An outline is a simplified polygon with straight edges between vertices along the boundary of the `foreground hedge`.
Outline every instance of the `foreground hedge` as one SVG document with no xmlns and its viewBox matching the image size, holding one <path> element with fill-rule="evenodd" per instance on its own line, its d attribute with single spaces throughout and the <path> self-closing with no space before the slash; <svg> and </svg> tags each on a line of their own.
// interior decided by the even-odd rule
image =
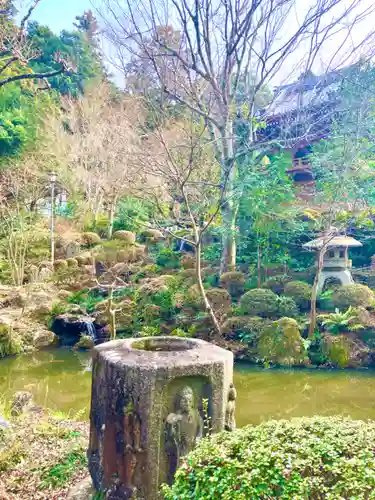
<svg viewBox="0 0 375 500">
<path fill-rule="evenodd" d="M 263 500 L 276 498 L 284 500 L 324 499 L 329 500 L 349 499 L 362 500 L 375 498 L 375 422 L 353 421 L 339 417 L 313 417 L 267 422 L 255 427 L 246 427 L 230 433 L 222 433 L 209 439 L 203 439 L 194 451 L 187 456 L 177 472 L 174 485 L 170 488 L 165 487 L 164 492 L 166 500 L 185 500 L 195 498 L 202 500 L 220 499 L 225 500 Z"/>
</svg>

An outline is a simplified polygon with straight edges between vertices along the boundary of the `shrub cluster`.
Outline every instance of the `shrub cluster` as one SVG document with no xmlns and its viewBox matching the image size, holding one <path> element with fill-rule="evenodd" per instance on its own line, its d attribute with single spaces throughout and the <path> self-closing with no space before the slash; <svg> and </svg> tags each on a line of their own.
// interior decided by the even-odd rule
<svg viewBox="0 0 375 500">
<path fill-rule="evenodd" d="M 369 307 L 374 303 L 375 297 L 374 292 L 368 287 L 364 285 L 358 284 L 353 284 L 351 285 L 341 286 L 334 291 L 332 298 L 334 305 L 340 309 L 346 309 L 350 306 L 355 307 L 361 306 L 365 308 Z"/>
<path fill-rule="evenodd" d="M 292 298 L 301 309 L 307 309 L 309 306 L 311 298 L 312 288 L 309 284 L 303 281 L 292 281 L 285 284 L 284 291 L 285 295 Z"/>
<path fill-rule="evenodd" d="M 328 500 L 347 499 L 363 500 L 372 498 L 375 490 L 375 422 L 353 421 L 339 417 L 312 417 L 266 422 L 256 427 L 249 426 L 229 433 L 224 432 L 210 438 L 202 439 L 195 450 L 186 457 L 177 473 L 172 487 L 162 487 L 166 500 L 199 498 L 199 500 L 224 499 L 228 500 L 249 499 L 263 500 L 277 498 L 285 500 L 308 499 L 324 499 Z"/>
</svg>

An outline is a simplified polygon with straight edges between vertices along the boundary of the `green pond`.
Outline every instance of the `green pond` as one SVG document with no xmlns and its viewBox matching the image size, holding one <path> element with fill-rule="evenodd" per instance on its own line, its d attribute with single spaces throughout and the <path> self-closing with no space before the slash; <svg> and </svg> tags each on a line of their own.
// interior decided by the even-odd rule
<svg viewBox="0 0 375 500">
<path fill-rule="evenodd" d="M 242 426 L 248 423 L 254 424 L 273 418 L 277 419 L 297 416 L 345 414 L 357 419 L 375 419 L 375 372 L 369 371 L 289 370 L 266 370 L 241 364 L 236 366 L 234 380 L 238 392 L 237 407 L 237 425 Z M 0 398 L 10 398 L 15 391 L 26 390 L 33 393 L 35 402 L 51 409 L 70 413 L 72 417 L 79 415 L 88 417 L 89 407 L 91 378 L 89 354 L 61 348 L 17 357 L 9 358 L 0 361 Z"/>
</svg>

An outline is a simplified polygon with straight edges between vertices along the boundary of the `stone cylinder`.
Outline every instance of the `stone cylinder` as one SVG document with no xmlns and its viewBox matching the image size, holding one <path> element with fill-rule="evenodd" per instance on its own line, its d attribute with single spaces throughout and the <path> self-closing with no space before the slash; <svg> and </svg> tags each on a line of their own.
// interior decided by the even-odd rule
<svg viewBox="0 0 375 500">
<path fill-rule="evenodd" d="M 162 483 L 171 483 L 183 456 L 194 448 L 196 441 L 209 432 L 215 433 L 224 430 L 229 390 L 232 385 L 233 365 L 233 356 L 230 352 L 201 340 L 172 337 L 150 337 L 142 339 L 115 340 L 96 347 L 93 351 L 93 372 L 90 422 L 89 467 L 95 489 L 108 492 L 109 498 L 134 498 L 148 500 L 159 499 L 159 490 Z"/>
</svg>

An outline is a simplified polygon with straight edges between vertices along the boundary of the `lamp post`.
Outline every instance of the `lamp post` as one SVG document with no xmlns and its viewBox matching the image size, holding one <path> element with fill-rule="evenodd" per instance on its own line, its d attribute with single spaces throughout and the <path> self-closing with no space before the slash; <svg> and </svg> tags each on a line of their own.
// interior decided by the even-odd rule
<svg viewBox="0 0 375 500">
<path fill-rule="evenodd" d="M 49 175 L 49 179 L 51 184 L 51 221 L 50 225 L 51 237 L 51 262 L 54 266 L 55 254 L 54 230 L 55 202 L 55 186 L 57 178 L 57 176 L 55 172 L 51 172 Z"/>
</svg>

